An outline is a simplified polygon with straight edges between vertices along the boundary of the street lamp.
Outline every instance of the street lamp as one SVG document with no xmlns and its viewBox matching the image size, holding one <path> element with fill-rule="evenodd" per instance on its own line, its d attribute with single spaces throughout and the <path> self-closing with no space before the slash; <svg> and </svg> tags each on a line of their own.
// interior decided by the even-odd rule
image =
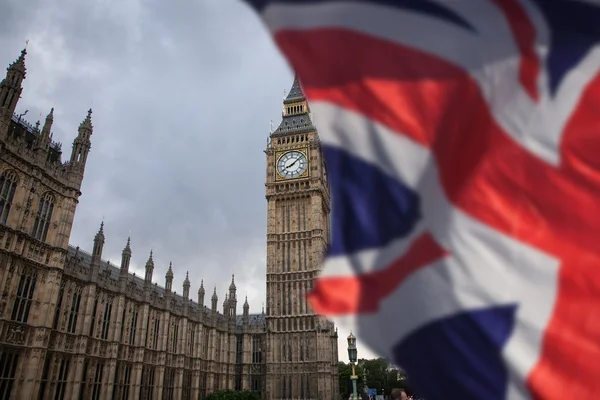
<svg viewBox="0 0 600 400">
<path fill-rule="evenodd" d="M 357 358 L 356 337 L 351 333 L 347 338 L 348 346 L 348 354 L 349 360 L 352 366 L 352 373 L 351 377 L 353 389 L 352 395 L 350 396 L 350 400 L 357 400 L 359 399 L 357 391 L 357 381 L 358 377 L 355 371 L 355 363 L 357 362 Z"/>
</svg>

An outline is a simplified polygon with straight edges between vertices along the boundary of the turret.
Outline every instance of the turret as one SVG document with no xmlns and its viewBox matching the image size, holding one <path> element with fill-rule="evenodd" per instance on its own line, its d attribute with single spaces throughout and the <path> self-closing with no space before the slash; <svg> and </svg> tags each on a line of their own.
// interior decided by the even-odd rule
<svg viewBox="0 0 600 400">
<path fill-rule="evenodd" d="M 102 256 L 103 247 L 105 242 L 105 236 L 103 230 L 104 223 L 102 222 L 99 230 L 95 236 L 94 241 L 92 253 L 91 267 L 89 273 L 91 281 L 94 282 L 97 280 L 100 269 Z"/>
<path fill-rule="evenodd" d="M 119 279 L 121 291 L 123 292 L 126 290 L 126 286 L 128 279 L 129 268 L 131 256 L 130 239 L 128 236 L 126 245 L 122 252 L 122 257 L 121 261 Z"/>
<path fill-rule="evenodd" d="M 127 275 L 129 271 L 129 267 L 132 253 L 131 251 L 130 242 L 130 237 L 128 237 L 126 245 L 123 250 L 122 253 L 121 265 L 120 267 L 121 275 Z"/>
<path fill-rule="evenodd" d="M 13 63 L 8 66 L 6 76 L 0 83 L 0 117 L 10 118 L 14 113 L 19 99 L 22 92 L 22 83 L 26 76 L 25 57 L 27 53 L 25 49 L 23 49 L 20 56 Z"/>
<path fill-rule="evenodd" d="M 216 286 L 215 286 L 213 294 L 211 298 L 211 309 L 213 313 L 216 313 L 217 311 L 217 307 L 218 299 L 216 291 Z"/>
<path fill-rule="evenodd" d="M 89 152 L 91 148 L 91 136 L 93 132 L 93 127 L 91 119 L 92 111 L 91 108 L 88 112 L 87 116 L 80 125 L 78 131 L 78 136 L 74 139 L 70 162 L 73 167 L 79 170 L 80 173 L 83 174 Z"/>
<path fill-rule="evenodd" d="M 189 276 L 189 272 L 186 272 L 186 277 L 183 284 L 183 296 L 187 301 L 189 298 L 190 283 Z"/>
<path fill-rule="evenodd" d="M 154 266 L 153 259 L 153 253 L 151 249 L 150 254 L 145 266 L 145 285 L 150 287 L 152 280 Z"/>
<path fill-rule="evenodd" d="M 36 139 L 35 150 L 38 154 L 39 160 L 45 162 L 48 156 L 49 147 L 51 140 L 51 130 L 53 123 L 53 118 L 54 108 L 52 108 L 50 112 L 46 117 L 44 125 L 40 134 Z"/>
<path fill-rule="evenodd" d="M 203 281 L 202 279 L 200 287 L 198 291 L 198 302 L 201 312 L 203 312 L 204 302 L 205 294 L 205 290 L 203 285 Z"/>
<path fill-rule="evenodd" d="M 236 313 L 237 306 L 236 287 L 234 280 L 234 275 L 232 275 L 232 279 L 231 283 L 229 287 L 229 295 L 228 312 L 225 314 L 230 316 L 231 317 L 235 317 Z"/>
<path fill-rule="evenodd" d="M 244 325 L 247 325 L 249 321 L 249 306 L 247 297 L 246 295 L 245 301 L 243 305 L 243 321 Z"/>
<path fill-rule="evenodd" d="M 102 255 L 103 247 L 105 242 L 105 238 L 103 230 L 104 223 L 101 222 L 100 228 L 96 235 L 95 235 L 93 248 L 92 255 L 92 262 L 93 264 L 97 262 L 99 266 Z"/>
<path fill-rule="evenodd" d="M 165 289 L 167 293 L 171 293 L 172 289 L 172 284 L 174 275 L 173 273 L 172 266 L 172 262 L 170 262 L 168 270 L 165 276 L 166 280 L 165 287 Z"/>
<path fill-rule="evenodd" d="M 225 298 L 223 304 L 223 314 L 224 316 L 228 316 L 229 314 L 229 307 L 228 296 L 226 293 Z"/>
</svg>

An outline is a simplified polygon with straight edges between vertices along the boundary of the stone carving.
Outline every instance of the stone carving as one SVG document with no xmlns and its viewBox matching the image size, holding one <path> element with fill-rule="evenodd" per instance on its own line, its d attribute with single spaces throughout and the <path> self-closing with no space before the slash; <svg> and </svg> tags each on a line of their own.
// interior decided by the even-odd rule
<svg viewBox="0 0 600 400">
<path fill-rule="evenodd" d="M 16 325 L 11 325 L 8 330 L 5 341 L 10 344 L 21 345 L 25 345 L 25 330 L 22 326 Z"/>
</svg>

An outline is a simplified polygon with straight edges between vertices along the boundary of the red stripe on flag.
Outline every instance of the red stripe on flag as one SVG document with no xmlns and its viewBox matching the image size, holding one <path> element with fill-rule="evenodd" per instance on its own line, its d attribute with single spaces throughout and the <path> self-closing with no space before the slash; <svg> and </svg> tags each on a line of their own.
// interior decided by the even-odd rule
<svg viewBox="0 0 600 400">
<path fill-rule="evenodd" d="M 514 40 L 518 47 L 521 54 L 520 65 L 520 81 L 531 98 L 537 102 L 539 98 L 537 83 L 541 67 L 538 57 L 535 51 L 536 30 L 521 4 L 514 0 L 492 0 L 504 13 L 512 31 Z"/>
<path fill-rule="evenodd" d="M 356 32 L 332 29 L 308 31 L 282 31 L 275 38 L 298 73 L 309 99 L 327 101 L 357 112 L 430 148 L 436 159 L 443 189 L 453 204 L 487 225 L 562 259 L 557 305 L 546 333 L 541 359 L 529 382 L 535 398 L 559 399 L 568 391 L 571 396 L 589 398 L 600 392 L 600 367 L 595 360 L 600 357 L 600 322 L 594 322 L 600 300 L 600 247 L 597 243 L 600 236 L 600 219 L 597 214 L 600 192 L 600 142 L 600 123 L 594 110 L 600 109 L 600 78 L 590 85 L 585 95 L 588 109 L 582 108 L 574 114 L 563 136 L 561 147 L 561 166 L 556 168 L 535 157 L 506 134 L 494 120 L 476 84 L 465 71 L 437 57 L 387 41 L 370 37 Z"/>
<path fill-rule="evenodd" d="M 337 315 L 346 315 L 356 313 L 374 313 L 378 311 L 380 302 L 388 297 L 409 275 L 421 268 L 426 267 L 447 254 L 447 252 L 437 244 L 430 234 L 424 234 L 412 243 L 408 251 L 401 257 L 395 260 L 387 267 L 376 272 L 347 277 L 324 277 L 316 280 L 313 291 L 307 296 L 315 312 L 320 314 Z"/>
</svg>

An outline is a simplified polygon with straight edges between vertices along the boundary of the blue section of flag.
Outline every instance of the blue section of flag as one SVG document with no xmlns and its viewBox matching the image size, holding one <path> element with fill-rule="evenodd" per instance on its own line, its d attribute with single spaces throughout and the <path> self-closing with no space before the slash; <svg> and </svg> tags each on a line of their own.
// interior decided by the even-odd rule
<svg viewBox="0 0 600 400">
<path fill-rule="evenodd" d="M 384 246 L 394 239 L 404 237 L 409 234 L 421 217 L 421 207 L 419 195 L 395 179 L 382 173 L 379 169 L 368 163 L 356 158 L 337 148 L 329 146 L 323 146 L 329 174 L 330 190 L 332 201 L 332 208 L 336 211 L 331 213 L 332 242 L 329 251 L 330 255 L 347 254 L 366 249 Z"/>
<path fill-rule="evenodd" d="M 582 1 L 564 0 L 534 0 L 543 13 L 550 28 L 551 41 L 546 63 L 549 74 L 551 93 L 555 94 L 566 74 L 571 71 L 589 52 L 593 46 L 600 44 L 600 8 L 596 5 L 592 5 Z"/>
<path fill-rule="evenodd" d="M 405 9 L 426 14 L 446 21 L 471 31 L 475 31 L 475 28 L 466 20 L 450 9 L 438 3 L 428 0 L 371 0 L 369 1 L 361 1 L 361 3 L 369 3 L 392 7 Z M 292 4 L 329 3 L 342 2 L 351 3 L 357 1 L 347 0 L 244 0 L 253 6 L 256 10 L 260 12 L 267 6 L 273 3 Z"/>
<path fill-rule="evenodd" d="M 462 313 L 432 323 L 414 332 L 394 348 L 395 361 L 405 369 L 411 382 L 420 394 L 427 398 L 444 399 L 505 400 L 508 374 L 500 352 L 512 333 L 517 306 L 509 305 Z"/>
</svg>

